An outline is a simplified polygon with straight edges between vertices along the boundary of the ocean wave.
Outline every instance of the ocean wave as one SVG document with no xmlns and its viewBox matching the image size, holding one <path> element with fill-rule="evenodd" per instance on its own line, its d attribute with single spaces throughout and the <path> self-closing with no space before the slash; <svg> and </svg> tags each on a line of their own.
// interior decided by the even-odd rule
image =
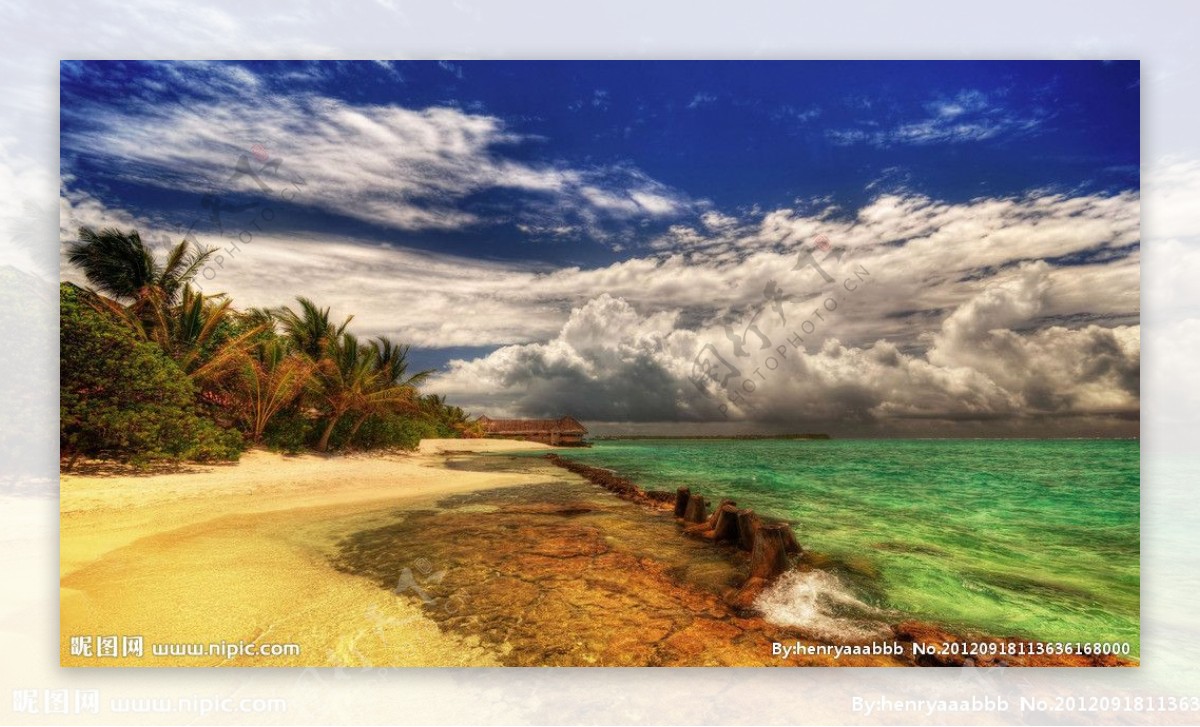
<svg viewBox="0 0 1200 727">
<path fill-rule="evenodd" d="M 792 570 L 786 573 L 756 599 L 755 605 L 769 623 L 781 626 L 796 628 L 817 639 L 838 643 L 861 642 L 890 638 L 892 633 L 883 620 L 888 613 L 863 602 L 833 573 L 819 570 L 805 571 Z"/>
</svg>

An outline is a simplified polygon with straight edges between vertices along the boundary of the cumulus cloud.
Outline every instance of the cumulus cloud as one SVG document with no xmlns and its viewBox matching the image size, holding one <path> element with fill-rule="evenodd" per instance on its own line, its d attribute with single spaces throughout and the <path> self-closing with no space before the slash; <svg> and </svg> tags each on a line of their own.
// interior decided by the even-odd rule
<svg viewBox="0 0 1200 727">
<path fill-rule="evenodd" d="M 852 214 L 824 204 L 735 216 L 712 209 L 671 228 L 641 256 L 594 268 L 540 266 L 433 254 L 361 238 L 302 235 L 267 225 L 233 255 L 228 238 L 200 238 L 227 251 L 223 263 L 201 281 L 207 292 L 227 292 L 241 305 L 285 305 L 299 289 L 342 315 L 355 313 L 354 330 L 363 335 L 388 334 L 421 348 L 478 347 L 495 349 L 483 356 L 453 362 L 428 386 L 476 412 L 533 416 L 569 413 L 593 421 L 738 422 L 821 429 L 830 421 L 935 432 L 947 423 L 1025 431 L 1036 420 L 1050 432 L 1136 433 L 1140 368 L 1138 194 L 1072 196 L 1050 193 L 953 203 L 902 193 L 881 195 Z M 165 242 L 175 234 L 156 220 L 140 218 L 73 189 L 69 176 L 61 188 L 62 240 L 71 240 L 80 224 L 114 224 L 142 229 L 144 237 Z M 721 387 L 696 372 L 706 346 L 739 371 Z M 767 343 L 746 326 L 752 317 Z M 746 351 L 740 357 L 732 342 L 740 337 Z"/>
<path fill-rule="evenodd" d="M 1103 327 L 1093 324 L 1075 329 L 1055 325 L 1027 333 L 1016 330 L 1038 320 L 1048 303 L 1054 280 L 1045 262 L 1024 264 L 1012 277 L 985 290 L 955 310 L 943 322 L 926 357 L 931 364 L 945 368 L 964 368 L 980 373 L 1015 397 L 1014 411 L 1048 414 L 1062 412 L 1129 414 L 1137 410 L 1140 374 L 1138 326 Z"/>
<path fill-rule="evenodd" d="M 922 353 L 906 353 L 885 339 L 854 347 L 831 336 L 800 335 L 786 326 L 763 327 L 770 344 L 760 348 L 757 337 L 741 357 L 730 348 L 727 332 L 717 325 L 696 330 L 680 329 L 678 312 L 639 313 L 628 301 L 603 294 L 573 311 L 557 335 L 546 342 L 503 347 L 483 358 L 456 362 L 431 385 L 480 410 L 511 415 L 548 416 L 569 412 L 597 421 L 746 421 L 798 426 L 832 422 L 899 427 L 912 420 L 951 422 L 1016 422 L 1024 426 L 1035 419 L 1092 418 L 1130 422 L 1138 415 L 1139 326 L 1020 329 L 1038 320 L 1055 285 L 1046 264 L 1030 264 L 959 306 L 930 335 L 930 346 Z M 728 381 L 704 377 L 696 362 L 716 354 L 739 369 Z"/>
<path fill-rule="evenodd" d="M 856 292 L 853 306 L 842 309 L 836 322 L 839 340 L 858 346 L 883 338 L 908 351 L 928 347 L 921 338 L 951 312 L 1025 262 L 1048 259 L 1047 288 L 1036 326 L 1135 323 L 1138 317 L 1137 196 L 986 199 L 952 205 L 913 195 L 880 197 L 851 217 L 830 217 L 823 208 L 804 215 L 794 210 L 775 210 L 745 221 L 710 210 L 693 226 L 674 227 L 651 253 L 595 268 L 552 268 L 433 254 L 356 238 L 296 234 L 261 221 L 251 243 L 233 256 L 212 285 L 251 305 L 278 305 L 299 289 L 355 312 L 363 333 L 404 332 L 418 347 L 490 346 L 543 341 L 558 331 L 572 311 L 606 292 L 647 312 L 677 311 L 682 325 L 695 329 L 763 305 L 766 286 L 774 282 L 789 318 L 804 314 L 827 284 L 812 266 L 797 265 L 807 250 L 829 260 L 821 267 L 830 276 L 856 265 L 870 272 L 872 285 Z M 178 234 L 157 223 L 106 207 L 93 197 L 72 191 L 68 180 L 62 195 L 63 240 L 72 240 L 79 224 L 115 224 L 142 229 L 144 238 L 164 241 Z M 228 247 L 232 240 L 200 235 L 200 243 Z M 828 254 L 811 247 L 817 234 L 828 239 Z"/>
<path fill-rule="evenodd" d="M 581 418 L 608 421 L 667 421 L 717 415 L 717 404 L 700 400 L 690 383 L 679 375 L 678 366 L 695 344 L 695 333 L 675 329 L 676 313 L 640 314 L 626 301 L 603 293 L 571 313 L 559 332 L 547 342 L 503 347 L 483 359 L 452 361 L 448 371 L 429 386 L 489 412 L 547 416 L 570 412 Z"/>
</svg>

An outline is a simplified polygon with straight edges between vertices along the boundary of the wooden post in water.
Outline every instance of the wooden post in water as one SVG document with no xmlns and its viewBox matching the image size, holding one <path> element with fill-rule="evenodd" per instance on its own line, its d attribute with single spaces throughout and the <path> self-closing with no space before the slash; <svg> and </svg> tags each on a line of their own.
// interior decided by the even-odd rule
<svg viewBox="0 0 1200 727">
<path fill-rule="evenodd" d="M 722 499 L 706 522 L 710 530 L 711 529 L 715 528 L 718 516 L 722 508 L 729 506 L 735 506 L 736 502 L 730 499 Z"/>
<path fill-rule="evenodd" d="M 707 516 L 707 507 L 705 499 L 702 495 L 690 495 L 686 507 L 684 518 L 685 522 L 690 523 L 701 523 L 705 521 Z"/>
<path fill-rule="evenodd" d="M 726 596 L 726 602 L 737 611 L 741 613 L 748 613 L 754 611 L 754 603 L 760 594 L 789 568 L 788 545 L 790 527 L 783 523 L 763 523 L 758 526 L 753 541 L 753 549 L 750 556 L 750 576 L 741 588 Z"/>
<path fill-rule="evenodd" d="M 738 534 L 738 547 L 747 552 L 752 552 L 754 547 L 754 541 L 761 526 L 761 521 L 758 515 L 751 509 L 738 510 L 737 516 Z"/>
<path fill-rule="evenodd" d="M 694 522 L 688 521 L 684 529 L 685 534 L 709 540 L 714 540 L 714 529 L 722 509 L 732 507 L 736 504 L 732 500 L 724 499 L 720 503 L 708 517 L 698 522 Z"/>
<path fill-rule="evenodd" d="M 751 579 L 760 578 L 770 582 L 788 569 L 787 540 L 790 529 L 788 525 L 780 523 L 760 525 L 751 555 Z"/>
<path fill-rule="evenodd" d="M 690 497 L 690 489 L 685 486 L 677 488 L 676 497 L 674 507 L 674 516 L 677 518 L 683 518 L 686 514 L 688 502 Z"/>
<path fill-rule="evenodd" d="M 790 526 L 784 524 L 784 537 L 785 549 L 788 554 L 797 555 L 801 553 L 802 549 L 797 540 Z"/>
<path fill-rule="evenodd" d="M 711 533 L 712 538 L 715 542 L 730 541 L 737 543 L 739 539 L 738 524 L 738 513 L 740 512 L 736 506 L 726 501 L 717 510 L 714 517 L 714 522 Z"/>
</svg>

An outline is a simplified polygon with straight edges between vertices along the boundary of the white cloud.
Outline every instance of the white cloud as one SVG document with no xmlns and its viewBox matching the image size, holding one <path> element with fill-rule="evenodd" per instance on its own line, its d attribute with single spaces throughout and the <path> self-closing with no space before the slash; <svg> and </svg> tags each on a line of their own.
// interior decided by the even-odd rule
<svg viewBox="0 0 1200 727">
<path fill-rule="evenodd" d="M 725 418 L 795 425 L 833 421 L 904 428 L 910 422 L 1028 422 L 1039 419 L 1081 418 L 1112 430 L 1137 418 L 1140 332 L 1137 326 L 1065 328 L 1058 325 L 1022 333 L 1012 329 L 1037 319 L 1051 285 L 1046 265 L 1028 265 L 1013 277 L 965 302 L 933 334 L 933 346 L 924 354 L 906 353 L 885 340 L 854 347 L 833 338 L 792 346 L 784 333 L 770 332 L 771 344 L 766 352 L 741 358 L 726 350 L 723 354 L 741 370 L 724 389 L 709 383 L 707 393 L 698 385 L 697 355 L 707 343 L 721 349 L 726 333 L 715 326 L 695 331 L 678 328 L 678 312 L 640 314 L 628 301 L 603 294 L 574 310 L 558 334 L 546 342 L 504 347 L 476 361 L 457 361 L 430 385 L 469 407 L 501 414 L 554 415 L 564 412 L 597 421 L 719 421 Z"/>
<path fill-rule="evenodd" d="M 837 309 L 771 379 L 777 393 L 728 404 L 726 414 L 758 421 L 781 421 L 801 406 L 807 415 L 877 421 L 970 420 L 1057 415 L 1127 417 L 1137 408 L 1139 317 L 1137 195 L 1080 197 L 1049 195 L 949 204 L 914 195 L 883 195 L 849 218 L 779 209 L 745 221 L 710 210 L 695 225 L 672 228 L 657 253 L 591 269 L 541 267 L 431 254 L 359 239 L 301 236 L 265 229 L 224 261 L 204 289 L 229 293 L 242 306 L 276 306 L 303 292 L 342 315 L 355 314 L 354 330 L 365 335 L 387 334 L 421 347 L 499 346 L 492 355 L 460 364 L 432 386 L 462 403 L 504 413 L 545 413 L 545 406 L 565 406 L 584 418 L 673 416 L 698 421 L 721 418 L 720 400 L 704 396 L 690 380 L 697 351 L 709 342 L 734 360 L 723 323 L 738 324 L 755 311 L 772 350 L 797 332 L 836 293 Z M 152 220 L 142 220 L 70 190 L 69 179 L 62 197 L 65 240 L 79 223 L 137 226 L 153 241 L 163 234 Z M 808 250 L 835 282 L 828 284 L 811 265 L 798 264 Z M 836 288 L 862 271 L 853 293 Z M 828 254 L 812 245 L 818 233 L 828 238 Z"/>
<path fill-rule="evenodd" d="M 736 218 L 721 213 L 715 210 L 709 210 L 702 214 L 700 219 L 705 228 L 711 231 L 724 231 L 729 230 L 736 226 L 738 222 Z"/>
<path fill-rule="evenodd" d="M 443 70 L 461 80 L 464 78 L 464 73 L 462 65 L 443 60 L 437 62 L 439 67 Z"/>
<path fill-rule="evenodd" d="M 851 219 L 828 219 L 821 210 L 805 216 L 788 209 L 766 213 L 756 222 L 740 223 L 715 211 L 705 215 L 697 227 L 677 226 L 655 244 L 659 252 L 591 269 L 566 268 L 539 270 L 516 264 L 488 264 L 483 281 L 472 277 L 483 274 L 478 261 L 377 246 L 369 241 L 329 237 L 290 237 L 266 227 L 254 239 L 311 251 L 303 257 L 273 262 L 295 282 L 330 277 L 332 283 L 345 271 L 320 256 L 319 242 L 365 250 L 371 261 L 356 273 L 386 289 L 388 281 L 403 280 L 413 297 L 450 303 L 455 287 L 468 291 L 471 300 L 511 303 L 500 310 L 516 319 L 500 326 L 482 318 L 472 333 L 470 321 L 462 321 L 453 346 L 474 335 L 477 346 L 534 340 L 559 326 L 570 308 L 606 292 L 630 301 L 643 310 L 698 309 L 707 318 L 761 303 L 763 286 L 774 279 L 793 296 L 793 307 L 820 291 L 823 281 L 812 268 L 795 270 L 798 255 L 819 232 L 852 260 L 872 271 L 876 287 L 858 296 L 859 311 L 842 319 L 842 336 L 858 342 L 882 335 L 908 341 L 929 327 L 928 317 L 899 315 L 908 312 L 932 312 L 935 319 L 994 282 L 999 273 L 1027 260 L 1093 255 L 1096 262 L 1051 269 L 1052 290 L 1044 314 L 1059 319 L 1083 316 L 1137 316 L 1138 256 L 1127 248 L 1138 240 L 1136 194 L 1110 197 L 991 199 L 953 206 L 917 196 L 882 196 Z M 75 219 L 62 230 L 69 239 L 79 224 L 99 224 L 107 218 L 127 226 L 154 225 L 67 189 L 62 202 L 72 208 L 63 219 Z M 288 286 L 272 288 L 249 273 L 238 295 L 290 297 Z M 430 311 L 421 345 L 429 345 L 447 309 Z M 521 308 L 538 310 L 525 334 L 509 337 L 524 317 L 513 313 Z M 446 260 L 445 266 L 429 271 L 421 260 Z M 376 306 L 374 298 L 359 296 L 364 309 Z M 546 228 L 543 233 L 569 235 L 573 230 Z"/>
<path fill-rule="evenodd" d="M 296 202 L 400 230 L 456 229 L 491 221 L 467 203 L 472 195 L 499 189 L 526 195 L 528 213 L 538 224 L 552 218 L 558 226 L 576 219 L 601 231 L 605 225 L 675 217 L 693 206 L 689 198 L 630 167 L 573 168 L 560 164 L 519 161 L 506 155 L 506 150 L 528 140 L 496 117 L 449 107 L 410 109 L 392 105 L 357 105 L 306 94 L 276 95 L 263 87 L 265 82 L 237 65 L 200 63 L 165 65 L 142 85 L 161 83 L 206 96 L 204 104 L 145 104 L 128 113 L 109 109 L 71 108 L 79 118 L 78 130 L 63 135 L 65 166 L 77 152 L 109 165 L 132 181 L 184 191 L 261 194 L 260 185 L 249 175 L 234 176 L 239 157 L 258 144 L 280 167 L 261 171 L 268 186 L 275 170 L 286 179 L 304 181 L 287 195 Z M 258 159 L 251 167 L 260 171 L 265 163 Z"/>
<path fill-rule="evenodd" d="M 885 128 L 865 127 L 827 130 L 827 137 L 835 143 L 845 145 L 867 143 L 881 147 L 897 145 L 919 145 L 981 141 L 1002 136 L 1013 136 L 1032 132 L 1049 118 L 1048 112 L 1036 109 L 1020 114 L 995 102 L 982 92 L 975 90 L 965 90 L 950 98 L 940 98 L 925 105 L 926 117 L 899 122 Z"/>
<path fill-rule="evenodd" d="M 988 108 L 987 96 L 980 91 L 963 91 L 952 99 L 941 99 L 926 106 L 935 116 L 954 118 L 964 114 L 982 112 Z"/>
<path fill-rule="evenodd" d="M 801 108 L 790 105 L 783 105 L 771 113 L 772 118 L 778 121 L 783 120 L 790 120 L 797 121 L 803 124 L 818 118 L 822 113 L 822 109 L 818 106 L 812 106 L 805 108 Z"/>
<path fill-rule="evenodd" d="M 498 414 L 547 414 L 568 411 L 585 418 L 612 421 L 653 421 L 718 417 L 717 404 L 703 399 L 691 383 L 679 375 L 680 364 L 695 347 L 696 333 L 674 329 L 677 316 L 673 311 L 641 315 L 626 301 L 603 293 L 572 312 L 557 334 L 547 342 L 504 347 L 481 359 L 451 362 L 451 370 L 428 385 L 455 399 Z"/>
<path fill-rule="evenodd" d="M 781 209 L 764 215 L 759 225 L 742 225 L 714 216 L 699 228 L 676 225 L 659 243 L 659 257 L 625 261 L 602 269 L 558 271 L 537 281 L 539 291 L 591 291 L 598 296 L 577 305 L 568 321 L 573 330 L 586 321 L 621 321 L 611 333 L 598 324 L 586 339 L 608 342 L 606 350 L 577 348 L 566 334 L 460 364 L 438 381 L 466 403 L 513 413 L 550 414 L 555 407 L 595 419 L 637 416 L 700 421 L 718 418 L 721 399 L 705 397 L 689 382 L 698 350 L 709 342 L 745 374 L 765 366 L 765 357 L 794 334 L 830 289 L 810 266 L 796 271 L 796 255 L 821 233 L 848 257 L 825 262 L 839 284 L 851 269 L 869 270 L 869 283 L 847 296 L 800 351 L 791 350 L 772 365 L 770 382 L 757 382 L 757 395 L 726 403 L 725 414 L 754 421 L 833 420 L 866 422 L 1004 422 L 1018 428 L 1039 417 L 1047 431 L 1132 433 L 1139 405 L 1138 196 L 1124 194 L 1073 198 L 1057 195 L 978 200 L 954 206 L 917 196 L 882 196 L 847 220 Z M 761 309 L 769 348 L 755 360 L 739 361 L 720 322 Z M 778 312 L 764 304 L 764 289 L 774 281 L 787 295 Z M 1053 423 L 1066 416 L 1077 424 Z M 1053 266 L 1046 259 L 1072 262 Z"/>
</svg>

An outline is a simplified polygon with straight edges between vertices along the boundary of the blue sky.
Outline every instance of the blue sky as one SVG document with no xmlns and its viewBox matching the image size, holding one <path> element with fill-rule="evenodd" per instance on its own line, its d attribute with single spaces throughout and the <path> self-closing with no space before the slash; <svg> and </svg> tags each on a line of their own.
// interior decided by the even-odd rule
<svg viewBox="0 0 1200 727">
<path fill-rule="evenodd" d="M 1138 328 L 1139 67 L 1131 62 L 453 62 L 63 63 L 61 71 L 63 237 L 68 242 L 78 224 L 114 223 L 172 240 L 189 229 L 200 243 L 233 250 L 205 282 L 206 292 L 229 292 L 239 304 L 278 305 L 306 293 L 355 318 L 363 335 L 387 333 L 416 344 L 418 362 L 441 370 L 434 383 L 477 411 L 548 415 L 566 408 L 596 421 L 741 423 L 786 427 L 833 421 L 858 426 L 934 427 L 933 422 L 1026 428 L 1066 415 L 1093 428 L 1128 428 L 1135 417 Z M 726 340 L 724 323 L 754 315 L 771 280 L 788 295 L 779 326 L 821 291 L 787 262 L 820 236 L 839 258 L 876 266 L 870 293 L 857 294 L 784 370 L 752 395 L 702 394 L 690 373 L 705 342 Z M 968 348 L 1030 357 L 1063 355 L 1066 342 L 1119 353 L 1099 371 L 993 371 Z M 1018 339 L 1000 340 L 989 327 L 962 338 L 967 317 L 975 327 L 997 323 Z M 928 392 L 893 402 L 897 377 Z M 890 345 L 901 363 L 871 369 Z M 834 371 L 832 362 L 857 357 L 856 368 Z M 259 178 L 235 174 L 241 159 Z M 534 382 L 517 370 L 543 372 Z"/>
<path fill-rule="evenodd" d="M 1138 67 L 1136 63 L 752 62 L 469 62 L 319 63 L 260 62 L 237 64 L 262 80 L 254 95 L 316 95 L 354 105 L 398 105 L 417 109 L 444 106 L 498 118 L 517 139 L 497 143 L 492 152 L 529 164 L 609 169 L 613 186 L 621 184 L 623 168 L 665 185 L 683 209 L 706 206 L 733 214 L 827 197 L 852 210 L 883 189 L 900 186 L 951 202 L 1050 188 L 1079 191 L 1138 189 Z M 97 159 L 69 142 L 93 127 L 91 111 L 136 114 L 140 105 L 177 105 L 203 117 L 207 105 L 228 97 L 205 69 L 163 80 L 161 68 L 142 63 L 64 63 L 62 89 L 63 166 L 96 187 L 142 203 L 148 212 L 171 210 L 186 215 L 199 205 L 196 190 L 131 183 L 118 158 Z M 450 231 L 370 225 L 363 233 L 434 251 L 591 264 L 614 259 L 610 245 L 635 245 L 683 214 L 611 221 L 595 230 L 532 236 L 517 228 L 513 209 L 538 196 L 493 187 L 454 199 L 454 204 L 479 214 L 480 223 Z M 294 210 L 295 224 L 312 229 L 358 229 L 358 221 L 329 210 Z M 545 222 L 574 222 L 570 210 L 546 211 Z M 579 243 L 530 251 L 531 241 L 563 242 Z M 247 139 L 230 138 L 231 152 Z"/>
</svg>

